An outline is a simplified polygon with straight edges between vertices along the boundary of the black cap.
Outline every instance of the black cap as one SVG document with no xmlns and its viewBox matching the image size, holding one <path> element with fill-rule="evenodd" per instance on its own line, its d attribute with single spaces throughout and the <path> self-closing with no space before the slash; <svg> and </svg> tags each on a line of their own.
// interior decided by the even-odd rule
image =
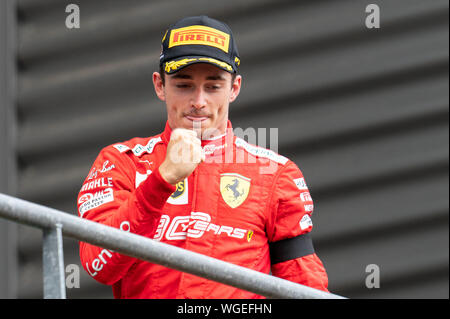
<svg viewBox="0 0 450 319">
<path fill-rule="evenodd" d="M 160 58 L 160 64 L 166 73 L 174 73 L 187 66 L 196 63 L 209 63 L 231 73 L 236 73 L 240 62 L 238 51 L 230 28 L 224 23 L 206 16 L 185 17 L 169 27 L 162 40 L 162 50 Z"/>
</svg>

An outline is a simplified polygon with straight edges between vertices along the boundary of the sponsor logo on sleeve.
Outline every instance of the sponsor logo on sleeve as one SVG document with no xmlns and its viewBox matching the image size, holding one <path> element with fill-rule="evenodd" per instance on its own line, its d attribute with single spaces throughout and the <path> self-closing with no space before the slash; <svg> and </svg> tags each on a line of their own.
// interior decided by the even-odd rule
<svg viewBox="0 0 450 319">
<path fill-rule="evenodd" d="M 312 201 L 312 200 L 311 196 L 309 192 L 302 192 L 300 195 L 301 200 L 304 202 Z"/>
<path fill-rule="evenodd" d="M 93 194 L 89 193 L 87 193 L 78 198 L 78 204 L 82 204 L 92 199 L 93 198 Z"/>
<path fill-rule="evenodd" d="M 87 180 L 91 180 L 97 177 L 99 173 L 104 173 L 109 171 L 115 168 L 115 165 L 113 164 L 109 165 L 109 160 L 106 160 L 103 164 L 101 169 L 98 169 L 94 166 L 91 170 L 88 175 Z"/>
<path fill-rule="evenodd" d="M 305 214 L 302 218 L 299 223 L 301 229 L 304 230 L 308 228 L 313 226 L 312 221 L 309 215 Z"/>
<path fill-rule="evenodd" d="M 97 258 L 93 259 L 91 263 L 87 262 L 86 263 L 86 268 L 89 274 L 93 277 L 94 277 L 107 265 L 109 261 L 112 257 L 114 252 L 113 250 L 103 249 L 97 256 Z M 129 221 L 124 221 L 120 224 L 119 229 L 123 231 L 130 232 L 131 228 L 130 223 Z"/>
<path fill-rule="evenodd" d="M 306 190 L 308 189 L 304 179 L 303 177 L 301 178 L 295 179 L 293 180 L 299 190 Z"/>
<path fill-rule="evenodd" d="M 314 209 L 314 205 L 312 204 L 308 204 L 310 205 L 304 205 L 305 211 L 308 212 L 312 212 Z"/>
<path fill-rule="evenodd" d="M 113 201 L 114 199 L 113 188 L 108 188 L 97 192 L 93 194 L 92 193 L 88 193 L 81 196 L 78 201 L 80 217 L 83 217 L 84 214 L 89 211 L 100 206 Z"/>
<path fill-rule="evenodd" d="M 113 181 L 112 177 L 107 177 L 109 178 L 103 177 L 94 180 L 90 182 L 85 183 L 82 187 L 80 191 L 82 192 L 100 188 L 112 187 L 113 185 Z"/>
<path fill-rule="evenodd" d="M 107 160 L 103 163 L 101 171 L 99 172 L 103 173 L 107 172 L 115 168 L 115 165 L 113 164 L 109 165 L 109 160 Z"/>
<path fill-rule="evenodd" d="M 98 172 L 97 168 L 93 167 L 89 173 L 87 179 L 88 180 L 92 180 L 92 179 L 97 177 L 98 173 Z"/>
</svg>

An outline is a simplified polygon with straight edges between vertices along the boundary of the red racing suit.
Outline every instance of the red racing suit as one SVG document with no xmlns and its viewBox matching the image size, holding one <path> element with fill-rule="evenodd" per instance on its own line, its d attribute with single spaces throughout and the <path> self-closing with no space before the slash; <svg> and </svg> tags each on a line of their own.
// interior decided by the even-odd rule
<svg viewBox="0 0 450 319">
<path fill-rule="evenodd" d="M 229 121 L 227 133 L 215 139 L 201 141 L 207 157 L 205 161 L 198 165 L 192 174 L 174 187 L 165 181 L 158 172 L 159 165 L 164 161 L 171 130 L 167 123 L 163 133 L 149 138 L 135 138 L 125 142 L 111 145 L 101 150 L 81 188 L 78 198 L 78 212 L 80 217 L 84 218 L 229 262 L 315 288 L 327 291 L 328 279 L 322 263 L 313 250 L 300 257 L 295 255 L 271 261 L 271 246 L 310 232 L 312 228 L 311 215 L 313 211 L 313 203 L 301 172 L 293 162 L 270 150 L 250 144 L 234 135 Z M 127 256 L 80 241 L 80 256 L 83 267 L 97 281 L 112 286 L 114 298 L 259 298 L 263 297 L 253 293 Z"/>
</svg>

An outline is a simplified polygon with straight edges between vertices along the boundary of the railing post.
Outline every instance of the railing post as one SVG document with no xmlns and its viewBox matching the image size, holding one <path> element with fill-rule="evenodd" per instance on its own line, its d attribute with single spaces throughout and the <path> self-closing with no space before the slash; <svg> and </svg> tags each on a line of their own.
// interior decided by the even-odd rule
<svg viewBox="0 0 450 319">
<path fill-rule="evenodd" d="M 43 229 L 43 277 L 44 299 L 66 299 L 65 280 L 65 274 L 63 254 L 63 249 L 62 224 L 56 224 L 54 228 L 47 228 Z"/>
</svg>

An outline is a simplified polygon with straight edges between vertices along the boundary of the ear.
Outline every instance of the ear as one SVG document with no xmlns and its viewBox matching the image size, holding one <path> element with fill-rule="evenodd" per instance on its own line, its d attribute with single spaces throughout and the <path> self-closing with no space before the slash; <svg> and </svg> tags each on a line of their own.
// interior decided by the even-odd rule
<svg viewBox="0 0 450 319">
<path fill-rule="evenodd" d="M 242 77 L 241 75 L 237 75 L 232 84 L 230 97 L 229 101 L 230 103 L 234 101 L 237 97 L 239 95 L 242 81 Z"/>
<path fill-rule="evenodd" d="M 152 79 L 153 81 L 154 87 L 156 94 L 160 100 L 165 101 L 165 94 L 163 81 L 159 72 L 154 72 L 153 75 Z"/>
</svg>

